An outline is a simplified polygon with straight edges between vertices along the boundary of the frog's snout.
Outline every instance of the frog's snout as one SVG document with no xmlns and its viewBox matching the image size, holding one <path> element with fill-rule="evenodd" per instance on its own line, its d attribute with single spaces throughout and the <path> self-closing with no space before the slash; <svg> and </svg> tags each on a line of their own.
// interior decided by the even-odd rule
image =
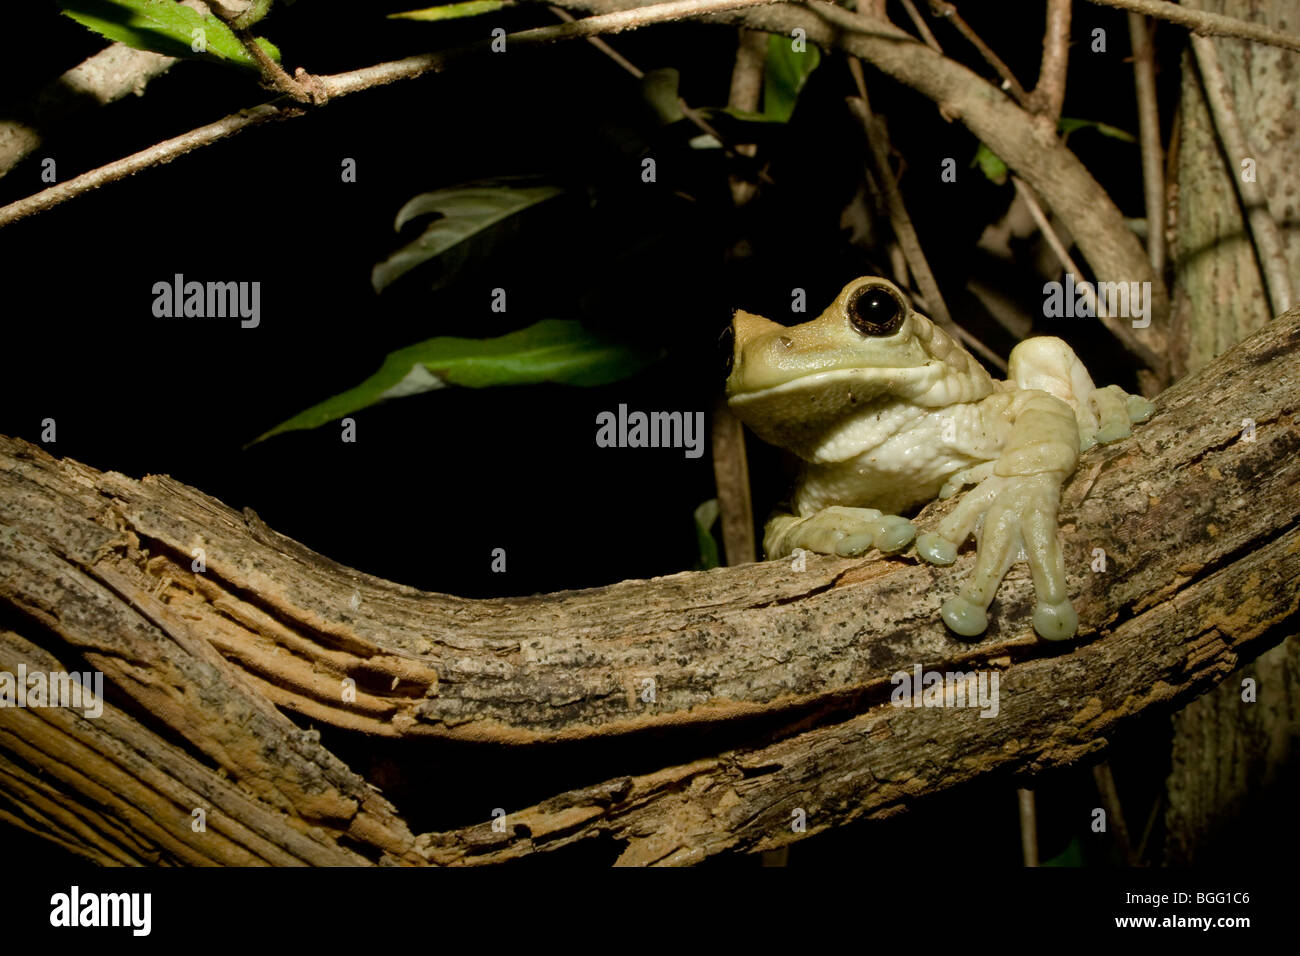
<svg viewBox="0 0 1300 956">
<path fill-rule="evenodd" d="M 760 316 L 738 309 L 733 317 L 732 330 L 734 336 L 737 359 L 739 359 L 741 350 L 748 344 L 756 340 L 759 336 L 775 332 L 780 333 L 785 327 L 775 322 Z"/>
<path fill-rule="evenodd" d="M 771 342 L 770 335 L 774 331 L 779 335 L 785 332 L 785 327 L 768 319 L 737 309 L 731 325 L 732 346 L 728 385 L 734 391 L 742 390 L 741 385 L 747 366 L 746 355 L 756 349 L 763 349 Z M 759 360 L 760 366 L 765 363 Z"/>
</svg>

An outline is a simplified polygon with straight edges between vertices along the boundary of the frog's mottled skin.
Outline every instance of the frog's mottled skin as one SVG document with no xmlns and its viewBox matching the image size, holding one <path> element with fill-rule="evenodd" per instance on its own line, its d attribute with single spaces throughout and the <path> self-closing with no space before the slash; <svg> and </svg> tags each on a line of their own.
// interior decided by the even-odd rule
<svg viewBox="0 0 1300 956">
<path fill-rule="evenodd" d="M 888 280 L 868 277 L 850 282 L 819 318 L 789 328 L 740 310 L 734 317 L 735 352 L 727 389 L 731 410 L 761 437 L 800 456 L 805 464 L 793 497 L 793 514 L 776 515 L 767 524 L 764 543 L 769 558 L 780 558 L 798 549 L 853 556 L 874 547 L 895 552 L 911 543 L 916 529 L 897 513 L 975 484 L 935 532 L 918 537 L 917 554 L 933 564 L 952 564 L 958 547 L 973 532 L 979 549 L 974 574 L 961 594 L 942 605 L 943 620 L 958 634 L 975 637 L 987 628 L 987 609 L 1010 565 L 1023 556 L 1030 566 L 1037 598 L 1033 628 L 1045 639 L 1066 639 L 1075 634 L 1078 618 L 1068 599 L 1057 521 L 1061 484 L 1074 470 L 1081 450 L 1130 435 L 1130 423 L 1150 417 L 1152 403 L 1113 386 L 1098 389 L 1073 351 L 1058 337 L 1035 337 L 1020 343 L 1010 354 L 1007 382 L 996 381 L 958 343 L 907 304 L 906 297 Z"/>
</svg>

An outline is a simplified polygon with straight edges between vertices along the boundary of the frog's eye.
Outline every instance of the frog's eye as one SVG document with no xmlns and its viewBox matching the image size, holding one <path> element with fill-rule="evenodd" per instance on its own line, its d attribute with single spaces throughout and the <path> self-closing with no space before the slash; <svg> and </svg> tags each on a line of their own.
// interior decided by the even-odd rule
<svg viewBox="0 0 1300 956">
<path fill-rule="evenodd" d="M 854 294 L 847 304 L 849 318 L 853 325 L 861 334 L 871 336 L 882 336 L 891 335 L 899 330 L 906 315 L 906 305 L 895 295 L 887 289 L 880 287 L 864 287 Z"/>
</svg>

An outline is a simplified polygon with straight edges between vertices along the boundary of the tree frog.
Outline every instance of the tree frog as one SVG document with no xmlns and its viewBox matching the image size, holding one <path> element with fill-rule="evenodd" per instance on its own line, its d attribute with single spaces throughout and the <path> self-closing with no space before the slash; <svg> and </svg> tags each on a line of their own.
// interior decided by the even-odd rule
<svg viewBox="0 0 1300 956">
<path fill-rule="evenodd" d="M 954 563 L 958 547 L 973 533 L 977 541 L 976 568 L 961 593 L 942 604 L 941 617 L 954 633 L 972 638 L 986 631 L 988 607 L 1011 564 L 1022 559 L 1028 562 L 1036 592 L 1033 629 L 1045 640 L 1073 637 L 1079 620 L 1067 596 L 1063 554 L 1057 526 L 1060 491 L 1083 449 L 1129 436 L 1132 423 L 1146 420 L 1155 408 L 1150 401 L 1113 385 L 1098 389 L 1072 349 L 1058 337 L 1034 337 L 1018 343 L 1009 356 L 1007 381 L 997 381 L 948 334 L 913 309 L 897 286 L 882 278 L 863 277 L 850 282 L 818 318 L 789 328 L 741 310 L 734 315 L 734 362 L 726 384 L 729 406 L 760 438 L 798 454 L 804 464 L 793 494 L 793 514 L 776 514 L 765 526 L 764 545 L 768 558 L 783 558 L 799 548 L 826 554 L 857 555 L 875 547 L 885 552 L 901 551 L 914 541 L 918 556 L 936 566 Z M 903 513 L 933 499 L 950 497 L 967 485 L 974 485 L 935 531 L 920 535 Z"/>
</svg>

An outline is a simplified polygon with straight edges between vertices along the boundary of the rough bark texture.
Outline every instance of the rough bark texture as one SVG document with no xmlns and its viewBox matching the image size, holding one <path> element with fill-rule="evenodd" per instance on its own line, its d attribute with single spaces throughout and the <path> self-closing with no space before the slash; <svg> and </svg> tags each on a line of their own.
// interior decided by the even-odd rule
<svg viewBox="0 0 1300 956">
<path fill-rule="evenodd" d="M 484 863 L 541 853 L 599 835 L 621 841 L 624 863 L 686 863 L 726 850 L 766 850 L 858 817 L 889 815 L 926 794 L 996 770 L 1026 772 L 1079 759 L 1135 715 L 1192 698 L 1295 627 L 1300 568 L 1300 432 L 1294 419 L 1300 363 L 1300 309 L 1161 396 L 1156 415 L 1126 441 L 1088 451 L 1064 493 L 1062 518 L 1070 586 L 1082 623 L 1079 639 L 1064 647 L 1038 642 L 1031 631 L 1032 585 L 1023 569 L 1013 570 L 992 610 L 990 634 L 978 644 L 959 643 L 943 627 L 936 612 L 974 563 L 968 549 L 953 568 L 932 568 L 911 558 L 809 559 L 805 570 L 770 562 L 526 598 L 475 601 L 417 591 L 333 564 L 243 514 L 166 477 L 131 479 L 55 458 L 22 441 L 0 437 L 0 670 L 102 670 L 109 704 L 97 721 L 68 710 L 0 708 L 0 816 L 102 862 Z M 678 766 L 589 784 L 483 825 L 414 835 L 394 808 L 285 713 L 393 738 L 443 737 L 497 745 L 657 730 L 655 754 L 682 755 Z M 972 709 L 901 709 L 890 704 L 891 674 L 926 669 L 1000 672 L 1000 714 L 984 720 Z M 699 727 L 723 725 L 730 736 L 722 754 L 699 759 Z M 1090 571 L 1095 547 L 1107 552 L 1106 572 Z M 194 809 L 207 812 L 206 831 L 191 828 Z M 1253 442 L 1241 436 L 1244 417 L 1258 423 Z M 643 735 L 625 738 L 629 767 Z M 940 504 L 919 519 L 928 528 L 947 507 Z M 793 812 L 804 811 L 806 831 L 791 831 Z"/>
<path fill-rule="evenodd" d="M 1210 116 L 1198 75 L 1188 52 L 1184 54 L 1177 171 L 1176 299 L 1170 348 L 1175 375 L 1196 370 L 1273 318 L 1233 181 L 1242 174 L 1241 157 L 1226 158 Z M 1300 146 L 1300 130 L 1294 122 L 1300 79 L 1300 54 L 1228 38 L 1213 41 L 1232 87 L 1233 101 L 1252 150 L 1258 181 L 1268 198 L 1269 208 L 1286 239 L 1300 218 L 1300 183 L 1295 174 L 1294 158 Z M 1262 4 L 1256 0 L 1196 0 L 1198 8 L 1293 29 L 1300 24 L 1300 16 L 1286 17 L 1282 8 L 1295 6 L 1287 0 Z M 1291 274 L 1300 276 L 1300 244 L 1291 239 L 1287 243 Z"/>
<path fill-rule="evenodd" d="M 1278 833 L 1251 829 L 1274 826 L 1272 808 L 1294 802 L 1300 790 L 1294 767 L 1300 748 L 1300 638 L 1293 636 L 1175 715 L 1171 774 L 1167 782 L 1165 861 L 1181 865 L 1231 857 L 1236 845 L 1266 841 L 1276 846 Z M 1231 177 L 1241 174 L 1240 157 L 1225 161 L 1194 67 L 1184 63 L 1178 183 L 1177 293 L 1172 344 L 1174 368 L 1194 371 L 1270 320 L 1268 299 Z M 1272 215 L 1281 227 L 1292 275 L 1300 275 L 1300 244 L 1293 233 L 1300 216 L 1300 181 L 1295 174 L 1294 157 L 1300 150 L 1300 127 L 1294 122 L 1300 79 L 1300 54 L 1220 37 L 1215 41 Z M 1196 7 L 1294 30 L 1300 23 L 1291 0 L 1197 0 Z M 1256 701 L 1243 701 L 1243 680 L 1255 681 Z"/>
</svg>

